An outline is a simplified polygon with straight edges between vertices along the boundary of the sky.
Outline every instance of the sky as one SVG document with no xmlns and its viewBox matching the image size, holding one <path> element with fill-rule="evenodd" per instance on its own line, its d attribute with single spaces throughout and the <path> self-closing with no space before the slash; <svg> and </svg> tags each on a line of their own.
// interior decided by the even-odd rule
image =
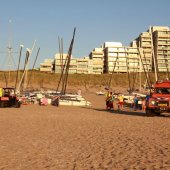
<svg viewBox="0 0 170 170">
<path fill-rule="evenodd" d="M 10 41 L 13 49 L 11 64 L 14 62 L 13 67 L 16 67 L 19 57 L 20 45 L 23 44 L 22 60 L 24 61 L 26 48 L 34 49 L 33 50 L 30 60 L 33 64 L 39 47 L 40 50 L 36 64 L 36 68 L 47 58 L 54 58 L 54 55 L 59 52 L 59 48 L 58 37 L 63 39 L 64 53 L 68 52 L 69 47 L 73 34 L 74 27 L 76 27 L 75 39 L 72 53 L 74 57 L 80 58 L 88 55 L 93 49 L 101 46 L 105 42 L 121 42 L 124 46 L 128 46 L 131 41 L 138 37 L 140 33 L 148 30 L 149 26 L 166 26 L 170 27 L 170 0 L 157 0 L 159 1 L 151 0 L 0 0 L 0 70 L 10 63 L 8 61 L 7 47 Z M 33 47 L 34 41 L 36 46 Z"/>
</svg>

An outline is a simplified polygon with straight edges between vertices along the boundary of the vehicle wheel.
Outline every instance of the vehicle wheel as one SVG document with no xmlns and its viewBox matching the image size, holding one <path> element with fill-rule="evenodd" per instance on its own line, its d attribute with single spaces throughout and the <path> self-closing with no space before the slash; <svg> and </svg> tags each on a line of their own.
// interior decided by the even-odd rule
<svg viewBox="0 0 170 170">
<path fill-rule="evenodd" d="M 58 107 L 59 105 L 59 99 L 55 99 L 53 102 L 53 105 Z"/>
<path fill-rule="evenodd" d="M 19 102 L 17 102 L 15 106 L 16 108 L 20 108 L 21 107 L 21 103 Z"/>
<path fill-rule="evenodd" d="M 0 105 L 1 108 L 4 108 L 5 105 L 4 102 L 1 102 Z"/>
<path fill-rule="evenodd" d="M 148 109 L 146 109 L 146 115 L 149 117 L 155 116 L 154 110 Z"/>
<path fill-rule="evenodd" d="M 160 116 L 161 112 L 156 112 L 156 114 L 155 112 L 156 116 Z"/>
</svg>

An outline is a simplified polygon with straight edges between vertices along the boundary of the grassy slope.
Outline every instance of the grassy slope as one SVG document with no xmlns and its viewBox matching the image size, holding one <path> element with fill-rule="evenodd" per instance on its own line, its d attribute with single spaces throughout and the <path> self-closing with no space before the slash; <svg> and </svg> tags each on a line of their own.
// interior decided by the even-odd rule
<svg viewBox="0 0 170 170">
<path fill-rule="evenodd" d="M 103 88 L 107 86 L 109 81 L 111 77 L 112 76 L 107 74 L 99 75 L 94 75 L 76 74 L 70 74 L 68 77 L 68 84 L 67 88 L 69 89 L 74 88 L 72 89 L 80 87 L 85 89 L 94 88 L 99 89 Z M 31 78 L 29 86 L 31 88 L 39 88 L 56 89 L 59 81 L 60 76 L 59 74 L 55 74 L 45 73 L 37 71 L 34 71 Z M 129 86 L 128 75 L 124 73 L 125 74 L 119 74 L 115 73 L 113 76 L 112 80 L 111 87 L 121 87 L 128 88 Z M 6 76 L 8 80 L 9 74 L 8 72 L 0 72 L 0 86 L 3 87 L 5 86 L 5 78 L 4 73 Z M 10 84 L 9 82 L 8 86 L 14 86 L 16 78 L 16 72 L 10 72 Z M 137 75 L 136 79 L 135 88 L 138 88 L 139 86 L 139 75 Z M 144 73 L 142 75 L 142 84 L 144 84 L 146 80 Z M 131 74 L 131 84 L 135 84 L 133 82 L 134 77 L 132 73 Z M 151 75 L 153 81 L 154 83 L 154 74 Z M 30 76 L 30 72 L 28 72 L 28 79 Z M 163 75 L 160 76 L 163 77 Z M 20 75 L 22 74 L 21 72 Z"/>
</svg>

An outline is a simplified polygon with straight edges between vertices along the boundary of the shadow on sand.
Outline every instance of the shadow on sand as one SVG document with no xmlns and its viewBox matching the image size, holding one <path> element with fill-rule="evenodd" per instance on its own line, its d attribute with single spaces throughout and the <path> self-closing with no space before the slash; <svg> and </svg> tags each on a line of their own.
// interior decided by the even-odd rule
<svg viewBox="0 0 170 170">
<path fill-rule="evenodd" d="M 95 110 L 98 111 L 107 112 L 115 114 L 129 115 L 132 116 L 141 116 L 148 117 L 145 113 L 144 111 L 138 110 L 135 111 L 128 108 L 127 110 L 126 108 L 121 111 L 115 110 L 110 110 L 95 108 L 90 108 Z M 161 115 L 155 117 L 168 117 L 170 118 L 170 114 L 166 114 L 162 113 Z M 156 116 L 152 116 L 154 117 Z"/>
<path fill-rule="evenodd" d="M 115 114 L 121 114 L 135 116 L 146 116 L 146 114 L 145 113 L 140 111 L 141 110 L 137 111 L 129 110 L 125 110 L 125 109 L 121 111 L 115 110 L 108 110 L 104 109 L 92 108 L 95 110 L 99 111 L 103 111 Z"/>
</svg>

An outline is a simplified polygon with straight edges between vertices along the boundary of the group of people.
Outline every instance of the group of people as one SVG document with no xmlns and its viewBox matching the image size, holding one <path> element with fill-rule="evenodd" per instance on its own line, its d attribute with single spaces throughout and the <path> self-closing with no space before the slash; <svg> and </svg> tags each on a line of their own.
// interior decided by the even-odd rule
<svg viewBox="0 0 170 170">
<path fill-rule="evenodd" d="M 146 107 L 146 98 L 141 98 L 139 97 L 135 94 L 132 99 L 131 108 L 135 110 L 136 111 L 138 109 L 145 111 Z"/>
<path fill-rule="evenodd" d="M 124 99 L 122 94 L 118 94 L 118 95 L 113 94 L 113 92 L 109 92 L 109 90 L 106 94 L 106 109 L 109 110 L 113 109 L 114 111 L 115 104 L 117 104 L 118 110 L 121 111 L 123 107 Z"/>
<path fill-rule="evenodd" d="M 114 110 L 116 106 L 117 108 L 117 110 L 120 111 L 123 109 L 124 101 L 125 100 L 123 95 L 122 94 L 118 94 L 116 95 L 112 93 L 114 92 L 108 91 L 106 94 L 106 109 L 109 110 Z M 137 95 L 134 95 L 131 102 L 131 107 L 135 112 L 138 109 L 145 111 L 146 105 L 146 101 L 145 97 L 144 99 L 139 98 Z"/>
</svg>

